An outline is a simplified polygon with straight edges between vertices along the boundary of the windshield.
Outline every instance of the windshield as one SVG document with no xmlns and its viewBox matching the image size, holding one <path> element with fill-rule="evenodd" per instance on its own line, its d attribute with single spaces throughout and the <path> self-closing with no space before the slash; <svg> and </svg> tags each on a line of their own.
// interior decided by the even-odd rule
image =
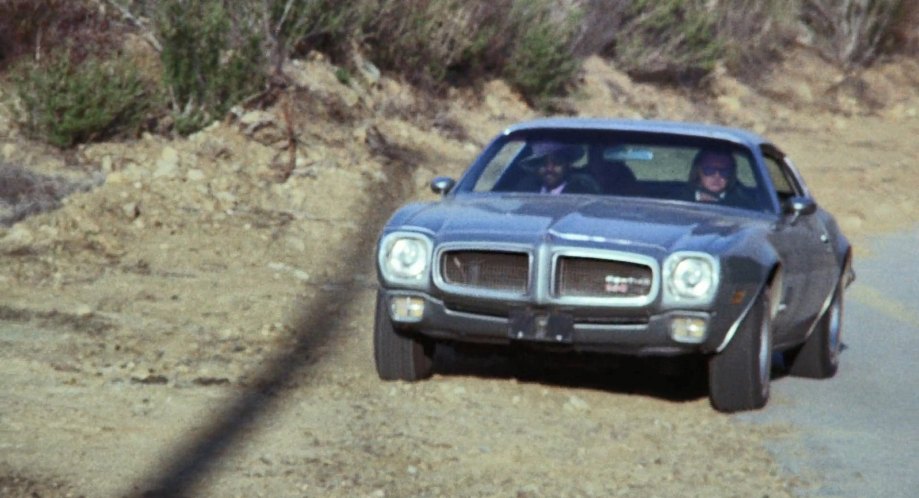
<svg viewBox="0 0 919 498">
<path fill-rule="evenodd" d="M 727 141 L 667 134 L 606 131 L 568 131 L 551 133 L 541 130 L 537 132 L 519 133 L 501 138 L 488 148 L 463 183 L 462 191 L 625 196 L 696 202 L 712 202 L 730 206 L 768 212 L 771 206 L 751 154 L 747 148 Z"/>
</svg>

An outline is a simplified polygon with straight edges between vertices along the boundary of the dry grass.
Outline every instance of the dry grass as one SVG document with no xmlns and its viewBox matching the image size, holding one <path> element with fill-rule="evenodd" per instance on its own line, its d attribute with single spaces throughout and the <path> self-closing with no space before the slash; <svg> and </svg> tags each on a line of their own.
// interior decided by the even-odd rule
<svg viewBox="0 0 919 498">
<path fill-rule="evenodd" d="M 54 177 L 38 174 L 22 167 L 0 162 L 0 226 L 8 226 L 28 216 L 60 207 L 62 199 L 75 191 L 84 190 L 91 186 L 79 183 L 75 183 L 59 177 Z"/>
</svg>

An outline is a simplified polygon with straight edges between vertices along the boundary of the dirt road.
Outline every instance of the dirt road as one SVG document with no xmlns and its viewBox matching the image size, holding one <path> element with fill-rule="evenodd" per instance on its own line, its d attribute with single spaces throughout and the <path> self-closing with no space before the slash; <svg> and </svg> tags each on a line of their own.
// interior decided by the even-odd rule
<svg viewBox="0 0 919 498">
<path fill-rule="evenodd" d="M 705 398 L 666 388 L 629 372 L 586 383 L 536 375 L 524 382 L 488 366 L 467 366 L 465 373 L 440 375 L 423 384 L 380 384 L 371 368 L 368 333 L 373 293 L 365 289 L 351 302 L 348 317 L 331 332 L 335 339 L 304 364 L 283 366 L 299 369 L 270 391 L 236 382 L 194 380 L 187 382 L 171 372 L 143 377 L 128 373 L 125 365 L 112 364 L 109 372 L 83 372 L 64 365 L 48 351 L 91 352 L 113 338 L 102 335 L 91 341 L 76 339 L 87 332 L 40 326 L 41 319 L 4 324 L 2 415 L 3 473 L 35 482 L 41 496 L 113 496 L 142 493 L 163 483 L 178 484 L 195 496 L 713 496 L 790 496 L 792 484 L 761 446 L 770 429 L 736 422 L 711 410 Z M 208 458 L 200 475 L 200 484 L 174 480 L 172 463 L 184 459 L 190 444 Z M 224 425 L 228 411 L 237 415 L 240 403 L 254 405 L 247 418 Z M 5 496 L 28 495 L 32 487 L 5 489 Z M 113 342 L 127 348 L 137 347 L 118 338 Z"/>
<path fill-rule="evenodd" d="M 782 466 L 795 474 L 809 476 L 816 486 L 799 490 L 802 496 L 830 496 L 849 497 L 876 496 L 910 498 L 919 490 L 919 428 L 914 415 L 919 409 L 919 375 L 914 366 L 915 353 L 919 347 L 919 309 L 910 296 L 919 295 L 919 279 L 913 271 L 901 271 L 912 267 L 915 248 L 919 242 L 919 228 L 879 237 L 871 243 L 870 256 L 861 259 L 857 267 L 858 278 L 848 293 L 844 339 L 845 349 L 839 374 L 830 383 L 791 378 L 777 379 L 773 385 L 773 398 L 768 409 L 758 413 L 740 416 L 741 420 L 788 426 L 793 430 L 786 436 L 767 443 Z"/>
</svg>

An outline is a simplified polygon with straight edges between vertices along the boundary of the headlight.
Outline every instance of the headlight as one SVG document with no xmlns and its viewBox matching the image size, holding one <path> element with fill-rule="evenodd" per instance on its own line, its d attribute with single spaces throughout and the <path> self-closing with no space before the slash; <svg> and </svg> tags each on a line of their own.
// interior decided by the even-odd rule
<svg viewBox="0 0 919 498">
<path fill-rule="evenodd" d="M 668 258 L 665 264 L 665 285 L 670 296 L 679 302 L 705 302 L 712 298 L 716 289 L 718 280 L 718 268 L 716 260 L 708 255 L 700 253 L 677 253 Z"/>
<path fill-rule="evenodd" d="M 379 257 L 380 272 L 387 281 L 411 285 L 425 282 L 429 265 L 431 250 L 431 244 L 429 240 L 421 235 L 409 234 L 390 234 L 381 241 Z"/>
</svg>

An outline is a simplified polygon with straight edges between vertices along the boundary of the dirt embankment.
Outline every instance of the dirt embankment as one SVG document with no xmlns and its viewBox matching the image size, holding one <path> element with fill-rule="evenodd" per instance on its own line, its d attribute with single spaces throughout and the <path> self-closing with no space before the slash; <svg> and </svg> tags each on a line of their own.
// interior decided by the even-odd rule
<svg viewBox="0 0 919 498">
<path fill-rule="evenodd" d="M 44 180 L 45 203 L 61 206 L 0 230 L 0 496 L 111 496 L 142 493 L 161 485 L 203 481 L 188 494 L 208 496 L 786 496 L 814 484 L 778 468 L 763 447 L 763 438 L 784 437 L 784 429 L 747 426 L 712 411 L 700 390 L 640 366 L 547 372 L 539 362 L 513 366 L 490 358 L 460 359 L 444 352 L 444 369 L 431 381 L 419 384 L 380 383 L 373 372 L 370 339 L 375 283 L 368 245 L 393 206 L 405 200 L 434 198 L 425 185 L 436 173 L 457 176 L 485 142 L 505 125 L 536 115 L 501 82 L 490 83 L 478 95 L 457 90 L 446 100 L 432 102 L 399 83 L 367 75 L 344 87 L 334 76 L 334 68 L 320 57 L 289 66 L 296 84 L 289 95 L 297 144 L 291 170 L 289 139 L 280 108 L 240 113 L 181 141 L 148 136 L 133 142 L 89 145 L 65 156 L 26 140 L 0 115 L 0 161 Z M 798 54 L 756 91 L 722 75 L 714 81 L 714 97 L 700 103 L 676 91 L 637 84 L 599 59 L 589 60 L 581 87 L 569 101 L 583 115 L 705 120 L 750 127 L 774 139 L 796 159 L 816 196 L 856 239 L 919 219 L 913 161 L 919 156 L 919 65 L 902 61 L 850 80 L 806 54 Z M 0 217 L 19 217 L 17 200 L 3 197 Z"/>
</svg>

